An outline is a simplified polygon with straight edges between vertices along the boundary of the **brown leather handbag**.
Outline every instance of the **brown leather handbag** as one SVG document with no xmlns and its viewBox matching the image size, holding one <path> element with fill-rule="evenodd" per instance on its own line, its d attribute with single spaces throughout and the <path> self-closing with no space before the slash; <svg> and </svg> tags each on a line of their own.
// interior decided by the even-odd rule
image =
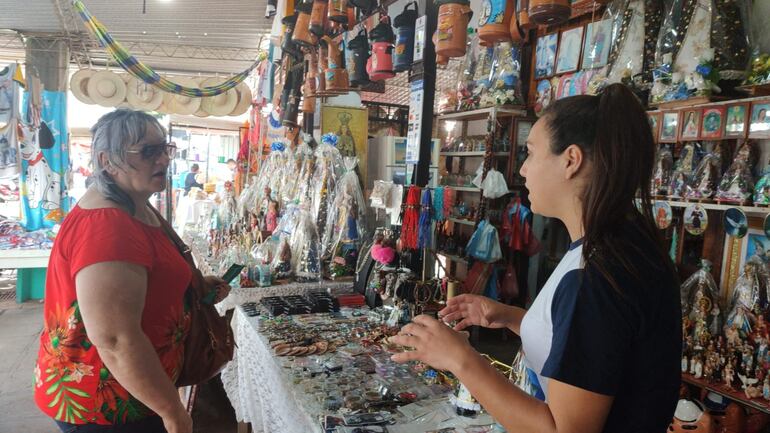
<svg viewBox="0 0 770 433">
<path fill-rule="evenodd" d="M 213 304 L 213 293 L 206 289 L 204 279 L 202 274 L 195 264 L 190 248 L 182 241 L 171 226 L 160 214 L 157 210 L 151 207 L 161 222 L 162 227 L 192 270 L 192 278 L 185 294 L 185 303 L 189 306 L 190 322 L 190 329 L 185 341 L 184 361 L 180 374 L 176 382 L 177 387 L 196 385 L 207 381 L 218 374 L 233 357 L 235 344 L 231 328 L 225 318 L 220 316 Z"/>
</svg>

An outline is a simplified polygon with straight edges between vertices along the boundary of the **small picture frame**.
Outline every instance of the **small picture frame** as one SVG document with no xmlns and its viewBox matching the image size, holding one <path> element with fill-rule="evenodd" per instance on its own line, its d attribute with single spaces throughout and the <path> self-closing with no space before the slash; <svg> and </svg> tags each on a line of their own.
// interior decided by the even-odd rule
<svg viewBox="0 0 770 433">
<path fill-rule="evenodd" d="M 660 137 L 660 133 L 662 113 L 660 112 L 648 112 L 648 118 L 652 131 L 654 142 L 658 142 Z"/>
<path fill-rule="evenodd" d="M 700 131 L 700 139 L 705 140 L 716 140 L 721 139 L 724 127 L 724 122 L 726 110 L 725 106 L 719 106 L 715 107 L 708 107 L 703 109 L 702 114 L 702 119 Z"/>
<path fill-rule="evenodd" d="M 608 19 L 590 23 L 586 27 L 581 69 L 591 69 L 603 67 L 607 64 L 610 50 L 612 35 L 612 20 Z"/>
<path fill-rule="evenodd" d="M 664 143 L 672 143 L 676 142 L 678 137 L 679 113 L 675 111 L 663 112 L 661 126 L 659 142 Z"/>
<path fill-rule="evenodd" d="M 553 33 L 542 36 L 537 39 L 536 48 L 535 75 L 535 79 L 540 79 L 554 75 L 559 33 Z"/>
<path fill-rule="evenodd" d="M 727 105 L 726 109 L 724 137 L 727 138 L 746 138 L 748 129 L 749 109 L 750 104 L 747 102 Z"/>
<path fill-rule="evenodd" d="M 679 137 L 680 141 L 691 140 L 698 140 L 701 121 L 701 109 L 686 109 L 681 112 L 680 127 L 680 132 Z"/>
<path fill-rule="evenodd" d="M 766 138 L 770 138 L 770 101 L 763 101 L 753 102 L 751 105 L 751 115 L 749 129 L 749 138 L 761 139 Z"/>
<path fill-rule="evenodd" d="M 580 63 L 581 51 L 583 40 L 584 27 L 580 26 L 572 29 L 566 30 L 561 32 L 561 36 L 556 63 L 556 74 L 561 74 L 576 71 Z"/>
</svg>

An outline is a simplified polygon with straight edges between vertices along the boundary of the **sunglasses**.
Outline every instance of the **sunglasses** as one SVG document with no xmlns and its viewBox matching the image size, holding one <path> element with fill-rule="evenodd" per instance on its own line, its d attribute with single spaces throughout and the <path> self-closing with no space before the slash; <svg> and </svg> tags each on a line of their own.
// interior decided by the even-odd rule
<svg viewBox="0 0 770 433">
<path fill-rule="evenodd" d="M 144 146 L 141 150 L 126 150 L 126 153 L 140 154 L 143 160 L 154 160 L 158 159 L 161 155 L 165 153 L 171 160 L 176 156 L 177 147 L 173 145 L 166 143 L 161 144 L 149 145 Z"/>
</svg>

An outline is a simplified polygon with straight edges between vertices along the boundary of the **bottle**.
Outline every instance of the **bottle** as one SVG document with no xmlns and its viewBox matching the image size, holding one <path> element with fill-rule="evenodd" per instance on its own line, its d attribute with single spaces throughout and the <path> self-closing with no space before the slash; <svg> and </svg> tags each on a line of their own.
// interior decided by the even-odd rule
<svg viewBox="0 0 770 433">
<path fill-rule="evenodd" d="M 455 408 L 457 415 L 465 417 L 475 417 L 478 413 L 480 409 L 480 406 L 477 400 L 473 397 L 468 389 L 461 383 L 459 383 L 457 389 L 455 397 Z"/>
</svg>

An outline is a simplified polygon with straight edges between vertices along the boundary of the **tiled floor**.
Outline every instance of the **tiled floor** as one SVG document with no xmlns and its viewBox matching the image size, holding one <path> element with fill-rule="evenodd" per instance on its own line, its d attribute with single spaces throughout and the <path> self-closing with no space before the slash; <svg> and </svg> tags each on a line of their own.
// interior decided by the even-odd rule
<svg viewBox="0 0 770 433">
<path fill-rule="evenodd" d="M 32 301 L 21 304 L 6 301 L 0 304 L 0 433 L 59 433 L 53 422 L 38 410 L 33 401 L 32 394 L 33 378 L 32 371 L 38 348 L 38 337 L 42 327 L 43 304 L 37 301 Z M 236 425 L 233 410 L 219 383 L 213 382 L 201 387 L 193 416 L 195 433 L 235 433 Z"/>
</svg>

